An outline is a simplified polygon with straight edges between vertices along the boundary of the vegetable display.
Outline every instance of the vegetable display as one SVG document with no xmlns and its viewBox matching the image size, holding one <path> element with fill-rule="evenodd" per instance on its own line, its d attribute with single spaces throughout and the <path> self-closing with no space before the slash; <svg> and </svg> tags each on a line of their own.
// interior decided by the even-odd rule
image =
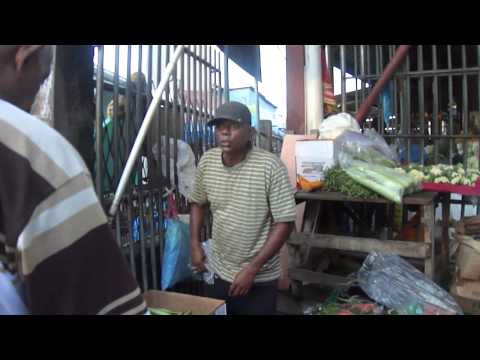
<svg viewBox="0 0 480 360">
<path fill-rule="evenodd" d="M 463 164 L 449 165 L 442 164 L 427 166 L 412 164 L 403 169 L 397 169 L 397 171 L 402 171 L 412 176 L 421 182 L 430 182 L 440 184 L 444 183 L 445 184 L 459 185 L 474 186 L 480 176 L 480 171 L 476 169 L 464 169 Z"/>
</svg>

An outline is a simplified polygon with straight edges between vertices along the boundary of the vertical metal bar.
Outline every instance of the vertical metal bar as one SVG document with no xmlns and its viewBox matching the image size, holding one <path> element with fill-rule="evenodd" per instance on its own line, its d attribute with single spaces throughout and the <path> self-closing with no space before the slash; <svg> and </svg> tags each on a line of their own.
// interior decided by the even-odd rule
<svg viewBox="0 0 480 360">
<path fill-rule="evenodd" d="M 132 196 L 129 194 L 127 197 L 127 210 L 128 232 L 129 255 L 131 271 L 135 278 L 137 277 L 136 271 L 135 254 L 135 248 L 133 240 L 133 234 L 132 201 Z"/>
<path fill-rule="evenodd" d="M 419 87 L 418 94 L 419 94 L 418 101 L 420 119 L 421 125 L 420 123 L 422 137 L 421 141 L 420 156 L 420 161 L 423 166 L 424 164 L 424 154 L 425 142 L 424 138 L 425 134 L 425 118 L 424 113 L 425 115 L 424 96 L 424 76 L 420 76 L 418 82 L 418 89 Z M 424 46 L 420 45 L 416 47 L 418 48 L 417 57 L 417 66 L 419 71 L 423 71 L 423 47 Z"/>
<path fill-rule="evenodd" d="M 119 163 L 119 149 L 118 138 L 119 134 L 118 123 L 118 106 L 119 84 L 119 45 L 115 45 L 115 63 L 114 80 L 113 115 L 113 132 L 113 150 L 111 155 L 113 166 L 113 187 L 116 187 L 118 183 L 120 174 Z"/>
<path fill-rule="evenodd" d="M 469 135 L 468 122 L 468 92 L 467 75 L 464 73 L 462 76 L 462 113 L 463 131 L 464 135 Z M 464 155 L 463 160 L 465 171 L 467 168 L 468 150 L 468 146 L 467 139 L 464 139 L 463 146 Z M 467 64 L 466 63 L 466 46 L 462 44 L 461 48 L 462 52 L 462 69 L 466 69 Z"/>
<path fill-rule="evenodd" d="M 208 148 L 209 138 L 208 134 L 208 130 L 206 126 L 206 124 L 208 120 L 208 80 L 209 68 L 207 64 L 207 45 L 203 45 L 203 49 L 204 57 L 203 55 L 204 63 L 204 100 L 204 121 L 203 125 L 204 137 L 204 146 L 203 151 L 206 151 Z"/>
<path fill-rule="evenodd" d="M 153 50 L 153 46 L 149 44 L 148 49 L 148 63 L 147 67 L 148 71 L 147 84 L 146 94 L 147 98 L 147 104 L 150 104 L 152 100 L 152 81 L 153 53 L 152 55 Z"/>
<path fill-rule="evenodd" d="M 432 118 L 434 130 L 434 135 L 439 135 L 438 116 L 438 77 L 434 74 L 432 87 L 433 91 L 433 111 Z M 432 68 L 434 71 L 437 70 L 437 52 L 436 45 L 432 45 Z M 438 144 L 438 140 L 434 140 L 434 161 L 436 165 L 439 160 Z"/>
<path fill-rule="evenodd" d="M 222 75 L 221 68 L 220 63 L 221 65 L 221 59 L 222 55 L 220 51 L 218 53 L 218 72 L 219 78 L 218 82 L 219 88 L 219 92 L 218 97 L 219 95 L 219 100 L 218 105 L 222 104 L 223 102 L 222 83 Z"/>
<path fill-rule="evenodd" d="M 148 290 L 147 272 L 146 255 L 144 223 L 145 216 L 144 211 L 144 195 L 142 189 L 138 193 L 139 214 L 140 234 L 140 246 L 142 274 L 142 282 L 144 291 Z"/>
<path fill-rule="evenodd" d="M 365 99 L 365 91 L 366 85 L 365 74 L 366 76 L 365 67 L 365 45 L 360 45 L 360 69 L 361 89 L 361 102 L 363 103 Z"/>
<path fill-rule="evenodd" d="M 382 111 L 384 107 L 383 100 L 381 96 L 380 95 L 377 101 L 377 107 L 378 111 L 377 114 L 378 128 L 378 132 L 382 135 L 384 134 L 385 124 L 384 118 L 383 111 Z M 380 51 L 380 47 L 379 45 L 375 45 L 375 49 L 376 65 L 375 63 L 376 70 L 376 74 L 379 78 L 381 74 L 380 56 L 379 51 Z M 388 83 L 386 86 L 388 87 Z"/>
<path fill-rule="evenodd" d="M 355 114 L 358 110 L 358 85 L 357 87 L 358 79 L 358 61 L 357 63 L 358 52 L 357 45 L 355 45 L 353 46 L 354 50 L 354 70 L 355 90 Z"/>
<path fill-rule="evenodd" d="M 193 116 L 192 109 L 192 101 L 191 96 L 192 92 L 191 79 L 191 74 L 192 56 L 190 52 L 190 46 L 189 51 L 186 59 L 187 61 L 187 73 L 186 77 L 187 91 L 187 101 L 186 99 L 187 107 L 187 135 L 186 142 L 193 146 L 192 131 L 192 120 Z"/>
<path fill-rule="evenodd" d="M 148 108 L 152 100 L 152 88 L 153 90 L 152 81 L 153 55 L 153 46 L 148 44 L 147 61 L 147 70 L 148 74 L 147 78 L 146 101 L 146 107 Z M 150 158 L 152 153 L 151 150 L 152 144 L 150 144 L 150 141 L 146 141 L 148 149 L 147 154 L 147 179 L 148 183 L 151 183 L 152 177 L 152 173 L 156 168 L 154 164 L 154 158 Z M 125 153 L 128 154 L 128 152 Z"/>
<path fill-rule="evenodd" d="M 406 84 L 405 91 L 405 106 L 406 110 L 405 113 L 405 117 L 407 125 L 407 133 L 410 137 L 411 133 L 411 90 L 410 83 L 411 79 L 407 76 L 404 80 Z M 409 136 L 407 139 L 407 160 L 409 164 L 411 161 L 411 139 Z M 407 71 L 410 71 L 410 57 L 408 53 L 405 60 L 405 66 Z"/>
<path fill-rule="evenodd" d="M 213 108 L 214 92 L 213 87 L 214 81 L 213 81 L 216 74 L 214 71 L 212 64 L 213 63 L 212 52 L 212 47 L 208 45 L 208 95 L 209 99 L 208 104 L 209 104 L 208 109 L 208 114 L 207 121 L 208 121 L 213 118 L 212 113 L 213 115 Z M 209 139 L 208 144 L 208 148 L 211 148 L 213 146 L 212 137 L 212 133 L 211 128 L 208 128 L 208 137 Z"/>
<path fill-rule="evenodd" d="M 369 75 L 373 74 L 373 72 L 371 68 L 371 60 L 370 49 L 370 45 L 367 45 L 366 48 L 366 61 L 367 71 L 367 75 Z"/>
<path fill-rule="evenodd" d="M 166 182 L 170 188 L 172 186 L 171 182 L 170 171 L 171 162 L 170 155 L 170 115 L 169 117 L 170 109 L 170 84 L 166 86 L 165 95 L 165 106 L 164 111 L 165 117 L 164 121 L 165 125 L 164 129 L 165 149 L 165 156 L 166 162 L 165 166 L 166 172 Z M 170 45 L 166 45 L 165 64 L 167 65 L 170 60 Z"/>
<path fill-rule="evenodd" d="M 163 205 L 163 201 L 162 190 L 161 190 L 157 193 L 158 199 L 158 204 L 157 208 L 158 214 L 159 220 L 158 218 L 159 226 L 159 238 L 158 236 L 159 242 L 158 241 L 159 251 L 159 264 L 160 262 L 158 269 L 160 273 L 160 280 L 163 275 L 162 276 L 161 270 L 163 262 L 164 244 L 164 220 Z"/>
<path fill-rule="evenodd" d="M 161 112 L 161 107 L 159 106 L 156 111 L 157 125 L 157 153 L 159 173 L 160 178 L 163 179 L 163 171 L 162 164 L 163 166 L 162 155 L 162 135 Z M 157 82 L 156 86 L 158 87 L 160 83 L 161 79 L 162 67 L 162 45 L 158 45 L 157 52 Z M 165 101 L 164 104 L 165 106 Z"/>
<path fill-rule="evenodd" d="M 173 135 L 169 141 L 173 141 L 173 168 L 174 184 L 176 191 L 178 188 L 178 174 L 177 170 L 178 150 L 177 142 L 178 134 L 178 125 L 179 121 L 178 116 L 179 113 L 178 108 L 178 76 L 177 78 L 178 71 L 178 62 L 176 68 L 172 75 L 173 85 L 173 99 L 172 103 L 173 109 L 173 120 L 172 127 Z M 177 208 L 178 206 L 178 201 L 179 197 L 177 191 L 175 198 L 177 202 Z M 173 48 L 176 49 L 177 45 Z"/>
<path fill-rule="evenodd" d="M 193 98 L 193 110 L 194 114 L 193 119 L 193 129 L 192 133 L 193 137 L 193 147 L 197 163 L 198 163 L 200 157 L 198 143 L 199 145 L 198 132 L 198 114 L 197 101 L 198 97 L 197 84 L 197 67 L 198 63 L 197 58 L 197 45 L 193 45 L 193 50 L 194 54 L 193 59 L 193 92 L 192 90 Z"/>
<path fill-rule="evenodd" d="M 150 226 L 150 253 L 151 269 L 153 284 L 152 289 L 158 289 L 157 272 L 156 250 L 155 252 L 156 241 L 157 235 L 156 237 L 155 218 L 155 208 L 154 204 L 155 204 L 154 196 L 153 192 L 149 192 L 148 195 L 149 204 Z"/>
<path fill-rule="evenodd" d="M 213 117 L 215 112 L 219 104 L 218 103 L 217 89 L 218 81 L 217 59 L 217 53 L 216 49 L 213 49 L 212 66 L 213 76 L 213 80 L 212 91 L 213 93 L 211 114 L 213 119 Z M 211 128 L 211 147 L 214 147 L 215 143 L 213 128 Z"/>
<path fill-rule="evenodd" d="M 392 79 L 392 85 L 393 83 L 392 90 L 393 106 L 394 126 L 395 132 L 394 130 L 395 135 L 400 133 L 398 126 L 398 120 L 400 112 L 398 108 L 398 76 L 393 75 L 395 76 Z M 390 47 L 389 45 L 389 62 L 390 62 L 394 55 L 395 51 L 395 45 L 391 45 Z"/>
<path fill-rule="evenodd" d="M 345 45 L 340 45 L 340 49 L 341 67 L 341 106 L 342 112 L 346 112 L 346 89 L 345 68 Z"/>
<path fill-rule="evenodd" d="M 230 97 L 229 94 L 230 89 L 229 84 L 229 46 L 225 44 L 224 49 L 224 69 L 225 77 L 224 75 L 225 81 L 224 92 L 225 102 L 228 102 Z"/>
<path fill-rule="evenodd" d="M 452 75 L 448 75 L 448 106 L 449 128 L 449 135 L 454 135 L 453 122 L 453 114 L 451 110 L 453 103 L 453 80 Z M 452 70 L 452 62 L 451 45 L 447 45 L 447 56 L 448 70 Z M 449 163 L 452 164 L 453 158 L 454 149 L 453 147 L 454 141 L 451 137 L 449 140 Z"/>
<path fill-rule="evenodd" d="M 138 44 L 138 56 L 137 77 L 136 81 L 135 102 L 135 123 L 134 132 L 136 137 L 138 133 L 142 119 L 141 113 L 142 95 L 142 74 L 143 76 L 141 65 L 142 67 L 142 46 Z M 134 175 L 134 179 L 138 179 L 138 176 L 142 177 L 142 158 L 141 154 L 138 158 L 136 168 L 133 173 Z M 134 185 L 139 185 L 138 183 Z M 140 180 L 140 184 L 142 183 Z"/>
<path fill-rule="evenodd" d="M 187 141 L 184 134 L 185 134 L 185 52 L 184 52 L 181 57 L 180 62 L 179 60 L 180 66 L 180 92 L 180 121 L 181 127 L 179 139 L 185 139 L 183 140 Z"/>
<path fill-rule="evenodd" d="M 125 115 L 126 137 L 126 147 L 127 145 L 126 154 L 128 154 L 133 144 L 135 135 L 135 131 L 131 132 L 132 128 L 131 110 L 132 106 L 131 101 L 131 45 L 127 45 L 127 69 L 126 82 L 127 80 L 126 89 Z"/>
<path fill-rule="evenodd" d="M 103 192 L 102 185 L 104 165 L 103 134 L 103 94 L 104 72 L 104 46 L 100 45 L 98 48 L 97 73 L 96 74 L 96 108 L 95 131 L 96 135 L 95 142 L 96 164 L 95 177 L 95 181 L 97 196 L 102 200 Z"/>
<path fill-rule="evenodd" d="M 203 91 L 203 54 L 202 47 L 200 44 L 198 48 L 199 64 L 199 88 L 198 92 L 199 104 L 199 119 L 198 123 L 199 137 L 199 148 L 200 154 L 203 154 L 204 138 L 204 120 L 203 116 L 204 112 Z"/>
</svg>

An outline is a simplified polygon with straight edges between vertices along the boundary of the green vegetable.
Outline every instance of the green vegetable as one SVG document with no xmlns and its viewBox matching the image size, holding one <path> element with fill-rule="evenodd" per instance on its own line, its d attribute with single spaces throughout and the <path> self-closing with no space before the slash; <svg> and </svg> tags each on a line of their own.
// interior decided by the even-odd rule
<svg viewBox="0 0 480 360">
<path fill-rule="evenodd" d="M 162 308 L 149 308 L 150 313 L 153 315 L 191 315 L 192 313 L 191 311 L 181 312 L 176 312 L 168 309 Z"/>
<path fill-rule="evenodd" d="M 325 172 L 325 176 L 324 191 L 333 192 L 339 192 L 351 197 L 356 198 L 360 198 L 364 199 L 371 198 L 377 198 L 378 194 L 355 181 L 338 165 L 332 167 L 331 167 Z"/>
<path fill-rule="evenodd" d="M 346 169 L 347 174 L 353 179 L 359 183 L 383 196 L 388 199 L 396 203 L 401 203 L 402 198 L 404 193 L 404 189 L 396 182 L 381 174 L 377 172 L 369 170 L 364 167 L 351 166 L 350 168 Z"/>
</svg>

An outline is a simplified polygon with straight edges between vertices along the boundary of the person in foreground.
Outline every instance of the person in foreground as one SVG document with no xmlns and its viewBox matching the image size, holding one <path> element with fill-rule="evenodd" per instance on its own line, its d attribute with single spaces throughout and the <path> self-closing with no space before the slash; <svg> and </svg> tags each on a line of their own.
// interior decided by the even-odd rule
<svg viewBox="0 0 480 360">
<path fill-rule="evenodd" d="M 200 272 L 205 271 L 205 254 L 201 245 L 200 236 L 207 204 L 209 206 L 213 217 L 211 258 L 208 259 L 214 273 L 214 283 L 208 290 L 208 296 L 226 300 L 228 314 L 234 315 L 247 314 L 257 315 L 276 314 L 277 282 L 281 272 L 279 257 L 279 252 L 293 230 L 296 213 L 293 189 L 289 181 L 286 168 L 278 157 L 268 152 L 252 146 L 252 138 L 255 132 L 251 125 L 251 115 L 247 107 L 237 102 L 228 102 L 217 109 L 214 119 L 209 122 L 208 126 L 215 126 L 218 146 L 206 152 L 199 162 L 194 189 L 191 199 L 190 237 L 192 262 L 193 267 Z"/>
<path fill-rule="evenodd" d="M 119 247 L 115 241 L 104 212 L 94 190 L 90 174 L 80 155 L 66 139 L 45 123 L 28 114 L 41 84 L 49 74 L 53 48 L 47 45 L 0 45 L 0 257 L 2 265 L 0 272 L 12 275 L 28 314 L 145 314 L 146 306 L 137 283 L 131 274 Z"/>
</svg>

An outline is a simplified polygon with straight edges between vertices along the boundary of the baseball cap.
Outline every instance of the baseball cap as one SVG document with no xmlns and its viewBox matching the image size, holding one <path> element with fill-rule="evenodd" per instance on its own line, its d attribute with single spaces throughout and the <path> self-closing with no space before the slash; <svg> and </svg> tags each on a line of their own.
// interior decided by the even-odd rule
<svg viewBox="0 0 480 360">
<path fill-rule="evenodd" d="M 214 126 L 220 120 L 230 120 L 250 125 L 251 127 L 251 114 L 249 110 L 245 105 L 238 102 L 232 101 L 221 105 L 216 111 L 214 118 L 207 123 L 207 126 Z"/>
</svg>

